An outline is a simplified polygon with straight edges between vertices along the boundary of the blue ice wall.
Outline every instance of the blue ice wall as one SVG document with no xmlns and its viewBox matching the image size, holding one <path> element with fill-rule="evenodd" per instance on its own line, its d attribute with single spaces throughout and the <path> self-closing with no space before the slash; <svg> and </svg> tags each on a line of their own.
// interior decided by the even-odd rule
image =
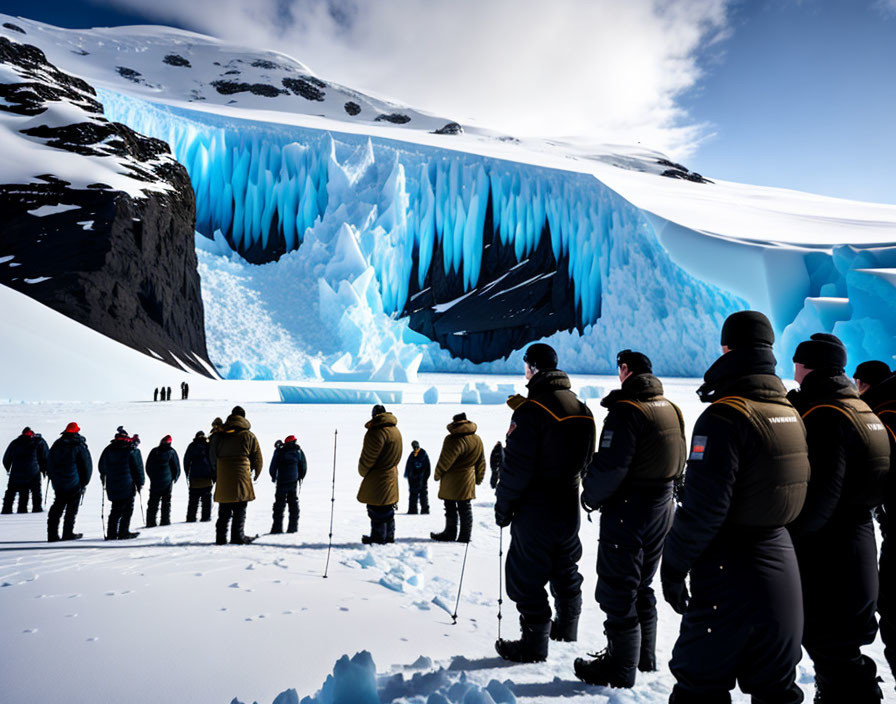
<svg viewBox="0 0 896 704">
<path fill-rule="evenodd" d="M 331 334 L 320 336 L 302 354 L 350 352 L 351 362 L 379 368 L 377 360 L 389 355 L 393 367 L 421 364 L 420 369 L 461 371 L 469 365 L 441 353 L 405 327 L 383 332 L 405 309 L 411 290 L 421 287 L 438 254 L 442 268 L 459 276 L 465 292 L 478 287 L 485 253 L 483 234 L 489 203 L 493 231 L 520 263 L 548 236 L 555 259 L 567 269 L 581 333 L 560 331 L 547 340 L 565 351 L 564 366 L 575 372 L 612 373 L 616 350 L 626 346 L 646 351 L 661 373 L 699 376 L 718 353 L 718 330 L 726 314 L 750 306 L 767 312 L 783 337 L 778 356 L 789 359 L 794 339 L 820 325 L 836 326 L 848 338 L 853 356 L 892 353 L 894 321 L 872 312 L 883 300 L 894 306 L 893 282 L 884 275 L 858 273 L 859 254 L 745 246 L 689 230 L 642 212 L 591 176 L 390 140 L 230 118 L 209 113 L 163 106 L 100 90 L 107 117 L 168 142 L 177 159 L 187 167 L 197 196 L 197 230 L 208 238 L 223 242 L 248 262 L 285 267 L 276 275 L 279 299 L 293 286 Z M 251 359 L 219 358 L 214 362 L 229 366 L 238 361 L 273 370 L 280 379 L 292 373 L 279 361 L 267 359 L 260 343 Z M 840 304 L 819 314 L 812 297 L 847 298 L 851 289 L 862 302 L 862 318 Z M 231 334 L 232 327 L 211 320 L 209 338 Z M 299 346 L 309 333 L 307 325 L 287 331 Z M 514 354 L 507 369 L 498 361 L 478 369 L 518 371 Z M 308 288 L 306 278 L 321 282 L 317 293 Z"/>
</svg>

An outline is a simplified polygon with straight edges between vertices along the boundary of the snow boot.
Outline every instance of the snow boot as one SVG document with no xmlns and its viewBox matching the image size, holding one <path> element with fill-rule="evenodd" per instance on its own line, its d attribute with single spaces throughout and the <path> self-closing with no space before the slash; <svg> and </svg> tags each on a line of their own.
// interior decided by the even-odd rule
<svg viewBox="0 0 896 704">
<path fill-rule="evenodd" d="M 389 519 L 386 523 L 385 528 L 385 543 L 395 543 L 395 522 L 394 517 Z"/>
<path fill-rule="evenodd" d="M 280 524 L 273 524 L 270 531 L 270 534 L 274 535 L 283 534 L 283 530 L 282 523 Z"/>
<path fill-rule="evenodd" d="M 61 540 L 64 541 L 69 541 L 81 539 L 84 535 L 81 533 L 63 533 Z"/>
<path fill-rule="evenodd" d="M 295 517 L 291 516 L 289 517 L 286 532 L 289 533 L 296 533 L 298 530 L 298 516 L 296 515 Z"/>
<path fill-rule="evenodd" d="M 456 542 L 465 543 L 469 543 L 471 539 L 472 525 L 472 509 L 470 500 L 457 501 L 460 527 Z"/>
<path fill-rule="evenodd" d="M 539 624 L 528 624 L 521 616 L 520 623 L 522 635 L 520 640 L 512 641 L 500 639 L 496 641 L 495 646 L 497 652 L 503 659 L 520 663 L 541 662 L 546 660 L 548 653 L 550 622 Z"/>
<path fill-rule="evenodd" d="M 608 644 L 606 649 L 597 654 L 592 660 L 577 658 L 574 663 L 574 670 L 577 677 L 588 684 L 625 688 L 630 688 L 634 686 L 638 660 L 640 651 L 640 625 L 625 629 L 619 629 L 607 626 L 606 631 Z"/>
<path fill-rule="evenodd" d="M 577 630 L 579 618 L 582 608 L 582 598 L 579 594 L 576 598 L 568 599 L 555 598 L 555 618 L 551 623 L 550 638 L 556 641 L 573 642 L 577 641 Z"/>
<path fill-rule="evenodd" d="M 431 532 L 430 535 L 434 541 L 453 542 L 457 540 L 457 531 L 458 515 L 456 502 L 445 500 L 445 506 L 446 526 L 444 530 L 438 533 Z"/>
<path fill-rule="evenodd" d="M 48 531 L 48 542 L 56 542 L 60 541 L 60 538 L 57 531 L 57 533 L 49 533 Z"/>
<path fill-rule="evenodd" d="M 677 684 L 673 689 L 669 699 L 669 704 L 731 704 L 730 692 L 722 691 L 706 693 L 690 693 L 680 689 Z"/>
<path fill-rule="evenodd" d="M 226 518 L 222 516 L 222 511 L 220 509 L 219 514 L 216 524 L 216 538 L 215 543 L 218 545 L 222 545 L 227 544 L 227 538 L 228 522 Z"/>
<path fill-rule="evenodd" d="M 246 504 L 241 504 L 234 508 L 231 529 L 231 544 L 235 544 L 244 545 L 252 543 L 259 536 L 248 537 L 244 534 L 244 530 L 246 517 Z"/>
<path fill-rule="evenodd" d="M 127 531 L 125 532 L 120 532 L 118 536 L 118 540 L 127 540 L 137 538 L 140 532 L 133 532 Z"/>
<path fill-rule="evenodd" d="M 850 671 L 840 671 L 833 682 L 829 671 L 828 676 L 820 677 L 816 667 L 816 692 L 813 702 L 817 704 L 832 704 L 836 702 L 850 702 L 850 704 L 876 704 L 884 698 L 879 684 L 882 680 L 877 675 L 876 663 L 866 655 L 859 655 L 860 660 L 855 660 L 850 663 Z"/>
<path fill-rule="evenodd" d="M 119 530 L 118 526 L 119 522 L 119 519 L 114 520 L 110 517 L 108 520 L 108 525 L 106 533 L 106 540 L 113 540 L 117 539 Z"/>
<path fill-rule="evenodd" d="M 638 670 L 642 672 L 652 672 L 657 671 L 656 654 L 657 620 L 657 615 L 655 611 L 649 616 L 644 616 L 640 622 L 641 636 L 640 656 L 638 666 Z"/>
</svg>

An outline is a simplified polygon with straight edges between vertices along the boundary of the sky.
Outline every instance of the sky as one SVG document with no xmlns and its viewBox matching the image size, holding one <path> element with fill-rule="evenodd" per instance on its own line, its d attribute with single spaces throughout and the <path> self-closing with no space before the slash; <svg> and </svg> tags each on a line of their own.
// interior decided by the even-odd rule
<svg viewBox="0 0 896 704">
<path fill-rule="evenodd" d="M 454 119 L 519 136 L 573 137 L 593 142 L 636 144 L 661 151 L 710 178 L 782 187 L 859 200 L 896 203 L 896 137 L 893 127 L 896 110 L 896 0 L 505 0 L 454 0 L 450 4 L 423 0 L 135 0 L 0 0 L 2 11 L 66 27 L 162 23 L 290 53 L 324 78 Z"/>
</svg>

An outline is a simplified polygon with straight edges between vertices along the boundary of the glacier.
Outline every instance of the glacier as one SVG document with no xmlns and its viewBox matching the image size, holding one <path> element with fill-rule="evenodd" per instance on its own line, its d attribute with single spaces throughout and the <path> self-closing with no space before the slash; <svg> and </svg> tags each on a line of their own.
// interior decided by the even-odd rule
<svg viewBox="0 0 896 704">
<path fill-rule="evenodd" d="M 334 378 L 352 372 L 380 381 L 413 380 L 417 371 L 517 371 L 522 367 L 520 348 L 541 339 L 559 349 L 562 366 L 572 372 L 611 373 L 617 349 L 632 348 L 647 352 L 661 375 L 699 376 L 718 354 L 718 331 L 726 315 L 749 306 L 768 313 L 780 338 L 776 349 L 784 372 L 796 343 L 822 328 L 844 338 L 853 361 L 877 357 L 892 362 L 896 336 L 896 247 L 796 245 L 744 241 L 690 229 L 635 206 L 592 175 L 381 137 L 252 120 L 157 103 L 105 89 L 98 91 L 108 118 L 166 142 L 190 175 L 197 198 L 197 236 L 210 354 L 218 368 L 242 378 Z"/>
</svg>

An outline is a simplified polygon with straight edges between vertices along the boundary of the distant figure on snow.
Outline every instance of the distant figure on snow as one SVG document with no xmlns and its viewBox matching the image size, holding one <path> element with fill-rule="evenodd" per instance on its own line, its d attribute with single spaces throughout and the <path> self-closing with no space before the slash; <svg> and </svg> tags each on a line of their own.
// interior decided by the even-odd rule
<svg viewBox="0 0 896 704">
<path fill-rule="evenodd" d="M 288 435 L 282 443 L 278 441 L 269 470 L 272 480 L 276 485 L 275 499 L 272 510 L 273 520 L 271 534 L 283 534 L 283 519 L 284 509 L 288 504 L 289 510 L 289 519 L 286 533 L 297 533 L 300 509 L 298 502 L 298 490 L 307 473 L 307 463 L 306 458 L 294 435 Z"/>
<path fill-rule="evenodd" d="M 455 541 L 465 543 L 470 542 L 472 527 L 472 511 L 471 502 L 475 495 L 475 485 L 481 484 L 484 478 L 486 468 L 482 441 L 476 433 L 477 428 L 476 424 L 468 420 L 464 412 L 454 416 L 452 421 L 447 427 L 449 434 L 445 439 L 433 478 L 440 483 L 439 498 L 444 501 L 446 521 L 446 528 L 441 533 L 431 533 L 431 539 L 439 541 Z M 458 517 L 460 524 L 460 530 L 458 534 Z"/>
<path fill-rule="evenodd" d="M 154 402 L 158 402 L 159 398 L 159 389 L 157 386 L 154 390 L 154 399 L 153 397 Z"/>
<path fill-rule="evenodd" d="M 48 542 L 74 540 L 81 538 L 82 534 L 73 532 L 80 501 L 92 476 L 92 459 L 85 439 L 80 434 L 80 428 L 76 422 L 70 422 L 50 449 L 47 467 L 47 471 L 54 490 L 54 501 L 48 512 Z M 65 513 L 61 539 L 58 532 L 59 521 Z"/>
<path fill-rule="evenodd" d="M 41 477 L 46 475 L 49 449 L 41 435 L 34 433 L 30 427 L 25 427 L 20 435 L 10 443 L 3 456 L 3 465 L 8 474 L 8 482 L 3 501 L 2 514 L 11 514 L 16 493 L 19 497 L 17 513 L 28 513 L 28 494 L 32 494 L 32 512 L 42 512 L 41 493 Z"/>
<path fill-rule="evenodd" d="M 367 510 L 371 523 L 371 533 L 362 537 L 362 543 L 367 544 L 394 543 L 395 523 L 394 517 L 395 506 L 399 500 L 398 473 L 397 465 L 402 455 L 402 438 L 397 426 L 397 418 L 378 403 L 372 410 L 372 419 L 365 424 L 367 431 L 365 435 L 358 467 L 359 473 L 363 478 L 357 497 L 358 501 L 367 505 Z"/>
<path fill-rule="evenodd" d="M 200 430 L 195 434 L 194 439 L 187 448 L 183 460 L 184 472 L 187 478 L 189 489 L 189 495 L 186 522 L 197 522 L 197 510 L 201 504 L 201 522 L 207 522 L 211 520 L 212 489 L 215 481 L 215 469 L 209 458 L 209 442 L 204 432 Z"/>
<path fill-rule="evenodd" d="M 219 431 L 213 432 L 210 442 L 209 454 L 212 465 L 216 468 L 217 480 L 214 501 L 220 504 L 216 526 L 216 545 L 226 544 L 228 527 L 232 517 L 231 544 L 250 544 L 256 537 L 246 537 L 244 533 L 247 504 L 255 499 L 253 479 L 257 480 L 263 468 L 263 458 L 257 438 L 250 430 L 251 425 L 245 416 L 245 409 L 236 405 Z"/>
<path fill-rule="evenodd" d="M 170 401 L 171 399 L 171 387 L 167 387 L 166 394 L 166 400 Z"/>
<path fill-rule="evenodd" d="M 418 501 L 421 514 L 429 514 L 428 486 L 431 470 L 429 458 L 425 450 L 420 447 L 419 442 L 415 440 L 411 442 L 412 452 L 407 459 L 404 477 L 408 480 L 409 488 L 409 505 L 408 514 L 418 514 Z"/>
<path fill-rule="evenodd" d="M 189 385 L 187 382 L 183 382 L 183 398 L 184 400 L 188 400 L 189 396 Z"/>
<path fill-rule="evenodd" d="M 180 475 L 180 463 L 177 453 L 171 445 L 172 439 L 171 435 L 167 435 L 161 440 L 159 445 L 151 450 L 148 456 L 146 464 L 146 472 L 150 480 L 149 500 L 147 506 L 147 514 L 146 527 L 156 527 L 156 516 L 161 502 L 161 520 L 159 525 L 164 526 L 170 525 L 171 499 L 172 490 Z"/>
</svg>

